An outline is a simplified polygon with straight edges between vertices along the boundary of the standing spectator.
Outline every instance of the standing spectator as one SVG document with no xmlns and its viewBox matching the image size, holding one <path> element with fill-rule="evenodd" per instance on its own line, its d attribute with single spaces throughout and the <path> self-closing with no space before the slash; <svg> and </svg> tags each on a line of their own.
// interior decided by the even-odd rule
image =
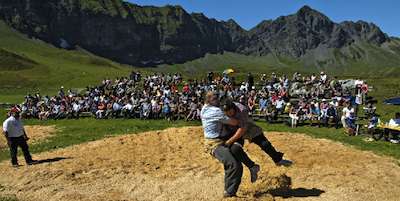
<svg viewBox="0 0 400 201">
<path fill-rule="evenodd" d="M 11 163 L 13 167 L 17 167 L 19 166 L 17 158 L 17 150 L 19 146 L 21 148 L 24 155 L 25 161 L 28 165 L 36 164 L 38 162 L 34 160 L 33 160 L 29 151 L 29 148 L 27 142 L 29 139 L 26 133 L 22 123 L 20 119 L 20 112 L 18 108 L 14 107 L 15 108 L 12 108 L 10 112 L 10 116 L 3 122 L 3 132 L 8 144 L 10 150 L 11 162 Z"/>
<path fill-rule="evenodd" d="M 251 90 L 254 85 L 254 79 L 253 75 L 249 72 L 247 76 L 248 90 Z"/>
<path fill-rule="evenodd" d="M 353 109 L 348 101 L 347 100 L 344 104 L 345 107 L 344 107 L 342 111 L 342 115 L 341 119 L 343 127 L 346 128 L 349 126 L 346 123 L 346 119 L 350 118 L 352 113 L 354 113 L 354 109 Z"/>
</svg>

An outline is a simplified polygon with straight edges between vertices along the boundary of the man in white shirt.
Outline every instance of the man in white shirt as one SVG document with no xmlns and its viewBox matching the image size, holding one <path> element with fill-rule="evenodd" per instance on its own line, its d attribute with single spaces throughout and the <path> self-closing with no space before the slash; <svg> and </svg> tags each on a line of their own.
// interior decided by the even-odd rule
<svg viewBox="0 0 400 201">
<path fill-rule="evenodd" d="M 275 102 L 276 108 L 278 112 L 279 113 L 283 113 L 284 109 L 285 102 L 280 96 L 279 99 Z"/>
<path fill-rule="evenodd" d="M 132 114 L 133 110 L 133 106 L 128 100 L 126 103 L 122 108 L 122 112 L 125 118 L 130 117 Z"/>
<path fill-rule="evenodd" d="M 78 119 L 79 117 L 80 112 L 81 108 L 80 103 L 79 105 L 78 101 L 74 101 L 72 105 L 72 117 Z"/>
<path fill-rule="evenodd" d="M 231 151 L 229 146 L 225 144 L 223 133 L 223 125 L 228 124 L 233 126 L 238 125 L 238 121 L 230 118 L 226 116 L 223 112 L 218 106 L 219 102 L 217 94 L 212 92 L 208 92 L 205 99 L 205 104 L 201 111 L 201 117 L 205 140 L 204 140 L 206 152 L 210 154 L 224 165 L 225 176 L 224 183 L 224 197 L 235 197 L 237 192 L 240 185 L 243 172 L 243 167 L 240 161 L 235 157 Z"/>
<path fill-rule="evenodd" d="M 17 148 L 19 147 L 22 149 L 26 163 L 29 165 L 35 164 L 38 162 L 34 160 L 33 161 L 30 154 L 29 149 L 27 142 L 28 138 L 26 134 L 22 123 L 20 119 L 20 112 L 18 108 L 12 108 L 10 112 L 10 116 L 3 122 L 3 134 L 5 135 L 8 145 L 10 149 L 11 162 L 13 167 L 18 167 L 17 154 Z"/>
</svg>

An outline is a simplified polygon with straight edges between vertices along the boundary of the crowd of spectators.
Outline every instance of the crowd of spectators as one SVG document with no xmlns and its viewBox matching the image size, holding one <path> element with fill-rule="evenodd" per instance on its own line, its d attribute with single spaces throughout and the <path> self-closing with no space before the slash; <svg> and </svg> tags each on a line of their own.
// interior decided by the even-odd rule
<svg viewBox="0 0 400 201">
<path fill-rule="evenodd" d="M 37 118 L 43 120 L 50 119 L 79 118 L 88 114 L 98 119 L 117 118 L 164 119 L 173 120 L 183 119 L 188 120 L 199 120 L 199 112 L 202 107 L 204 94 L 208 91 L 217 91 L 221 99 L 231 99 L 247 106 L 251 115 L 264 118 L 270 122 L 278 121 L 280 116 L 287 117 L 289 125 L 294 127 L 306 121 L 317 122 L 319 126 L 333 126 L 337 128 L 342 125 L 352 132 L 356 131 L 355 122 L 356 116 L 361 105 L 368 116 L 374 117 L 375 108 L 372 102 L 368 102 L 368 87 L 364 81 L 358 80 L 343 81 L 334 77 L 330 77 L 323 72 L 318 75 L 314 74 L 304 76 L 295 72 L 290 79 L 287 75 L 265 74 L 256 79 L 250 72 L 243 82 L 236 83 L 235 77 L 228 74 L 221 75 L 210 72 L 202 80 L 192 79 L 183 79 L 181 74 L 155 74 L 143 76 L 140 72 L 133 72 L 127 77 L 121 77 L 114 80 L 104 79 L 100 85 L 88 87 L 84 90 L 79 92 L 71 90 L 65 91 L 62 86 L 56 96 L 43 96 L 38 93 L 34 95 L 27 95 L 24 102 L 19 106 L 24 118 Z"/>
</svg>

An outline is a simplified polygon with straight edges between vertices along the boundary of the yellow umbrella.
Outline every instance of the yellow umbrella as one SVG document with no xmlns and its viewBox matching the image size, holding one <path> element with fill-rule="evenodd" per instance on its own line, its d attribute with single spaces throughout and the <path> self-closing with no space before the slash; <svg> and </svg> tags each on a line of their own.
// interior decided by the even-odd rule
<svg viewBox="0 0 400 201">
<path fill-rule="evenodd" d="M 230 68 L 231 69 L 227 69 L 222 72 L 225 74 L 230 74 L 236 72 L 234 70 Z"/>
</svg>

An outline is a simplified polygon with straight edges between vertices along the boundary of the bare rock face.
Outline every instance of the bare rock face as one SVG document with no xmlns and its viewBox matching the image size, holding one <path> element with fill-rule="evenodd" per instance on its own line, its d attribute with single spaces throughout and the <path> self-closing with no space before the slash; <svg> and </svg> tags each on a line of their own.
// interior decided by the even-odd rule
<svg viewBox="0 0 400 201">
<path fill-rule="evenodd" d="M 249 31 L 244 30 L 233 19 L 226 22 L 208 18 L 202 14 L 195 13 L 189 14 L 179 6 L 167 6 L 163 7 L 141 6 L 117 0 L 1 0 L 0 5 L 0 18 L 14 28 L 30 36 L 50 43 L 61 48 L 72 48 L 79 46 L 95 54 L 118 62 L 141 66 L 151 66 L 163 63 L 181 63 L 201 57 L 208 53 L 221 53 L 225 50 L 250 55 L 267 55 L 271 53 L 298 58 L 317 48 L 340 48 L 350 45 L 356 41 L 361 41 L 378 45 L 390 40 L 376 25 L 364 22 L 345 22 L 338 24 L 333 22 L 326 16 L 306 6 L 293 15 L 280 17 L 275 20 L 264 21 Z"/>
<path fill-rule="evenodd" d="M 249 32 L 249 38 L 248 43 L 238 51 L 245 54 L 264 55 L 271 53 L 293 57 L 297 58 L 303 55 L 309 50 L 322 46 L 326 48 L 341 48 L 358 40 L 364 41 L 378 45 L 389 40 L 389 39 L 376 25 L 363 22 L 344 22 L 340 24 L 336 24 L 323 14 L 316 11 L 307 6 L 299 10 L 296 14 L 280 17 L 273 21 L 264 21 Z"/>
<path fill-rule="evenodd" d="M 153 7 L 142 7 L 117 0 L 56 0 L 52 1 L 42 0 L 2 0 L 0 4 L 1 17 L 11 26 L 24 33 L 51 43 L 57 46 L 66 42 L 73 46 L 80 46 L 98 55 L 124 63 L 139 65 L 147 65 L 163 63 L 185 62 L 202 56 L 206 53 L 217 53 L 227 49 L 233 51 L 230 36 L 226 30 L 218 21 L 208 18 L 201 14 L 189 14 L 179 6 Z"/>
</svg>

